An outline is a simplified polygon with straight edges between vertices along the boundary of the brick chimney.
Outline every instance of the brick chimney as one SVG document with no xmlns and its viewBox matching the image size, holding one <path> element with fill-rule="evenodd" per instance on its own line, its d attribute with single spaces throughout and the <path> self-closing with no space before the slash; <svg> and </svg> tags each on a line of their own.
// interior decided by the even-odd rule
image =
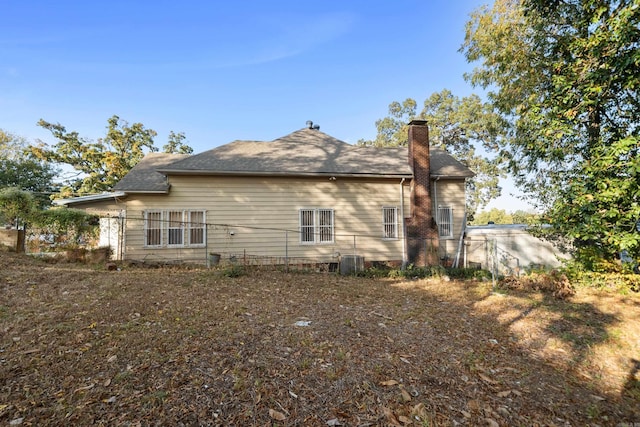
<svg viewBox="0 0 640 427">
<path fill-rule="evenodd" d="M 423 120 L 413 120 L 409 123 L 408 136 L 408 161 L 413 173 L 411 197 L 411 218 L 406 222 L 407 228 L 407 248 L 408 262 L 417 266 L 438 265 L 438 233 L 433 214 L 431 192 L 429 138 L 427 122 Z"/>
</svg>

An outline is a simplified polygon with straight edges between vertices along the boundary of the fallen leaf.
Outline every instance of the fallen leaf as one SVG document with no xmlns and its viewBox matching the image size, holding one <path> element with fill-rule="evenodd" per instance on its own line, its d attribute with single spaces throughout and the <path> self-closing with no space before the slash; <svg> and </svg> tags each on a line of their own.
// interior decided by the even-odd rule
<svg viewBox="0 0 640 427">
<path fill-rule="evenodd" d="M 412 408 L 411 413 L 412 415 L 417 416 L 421 418 L 426 418 L 427 412 L 424 403 L 419 403 Z"/>
<path fill-rule="evenodd" d="M 296 399 L 298 399 L 298 395 L 289 390 L 289 395 Z"/>
<path fill-rule="evenodd" d="M 109 363 L 113 362 L 117 360 L 117 355 L 114 355 L 110 356 L 107 360 L 108 364 Z"/>
<path fill-rule="evenodd" d="M 403 424 L 411 424 L 412 422 L 413 421 L 409 418 L 401 415 L 401 416 L 398 417 L 398 420 Z"/>
<path fill-rule="evenodd" d="M 481 373 L 478 373 L 479 377 L 486 382 L 492 384 L 497 384 L 497 381 L 496 381 L 489 377 Z"/>
<path fill-rule="evenodd" d="M 410 394 L 403 388 L 401 388 L 401 390 L 402 398 L 404 402 L 408 402 L 412 400 L 412 398 Z"/>
<path fill-rule="evenodd" d="M 269 409 L 269 414 L 271 418 L 280 421 L 282 421 L 286 419 L 286 416 L 282 413 L 273 409 Z"/>
<path fill-rule="evenodd" d="M 485 420 L 488 426 L 493 427 L 499 427 L 499 425 L 496 421 L 491 418 L 485 418 Z"/>
<path fill-rule="evenodd" d="M 335 418 L 330 420 L 329 420 L 325 423 L 329 426 L 340 426 L 341 424 L 337 418 Z"/>
<path fill-rule="evenodd" d="M 82 387 L 80 387 L 74 390 L 73 393 L 74 394 L 81 391 L 85 391 L 90 389 L 94 387 L 95 385 L 95 383 L 92 383 L 92 384 Z"/>
<path fill-rule="evenodd" d="M 400 424 L 395 415 L 391 409 L 386 407 L 383 407 L 383 412 L 389 423 L 391 425 L 395 427 L 400 426 Z"/>
<path fill-rule="evenodd" d="M 111 378 L 108 378 L 108 379 L 104 381 L 103 385 L 104 387 L 108 387 L 111 383 Z"/>
<path fill-rule="evenodd" d="M 398 383 L 398 381 L 394 380 L 386 380 L 381 382 L 380 385 L 385 386 L 390 386 L 397 385 Z"/>
<path fill-rule="evenodd" d="M 480 409 L 480 405 L 478 401 L 476 400 L 470 400 L 469 402 L 468 400 L 467 407 L 468 407 L 470 411 L 475 412 L 473 411 L 477 411 Z"/>
<path fill-rule="evenodd" d="M 502 398 L 506 397 L 510 395 L 512 391 L 510 390 L 506 390 L 497 393 L 497 396 Z"/>
</svg>

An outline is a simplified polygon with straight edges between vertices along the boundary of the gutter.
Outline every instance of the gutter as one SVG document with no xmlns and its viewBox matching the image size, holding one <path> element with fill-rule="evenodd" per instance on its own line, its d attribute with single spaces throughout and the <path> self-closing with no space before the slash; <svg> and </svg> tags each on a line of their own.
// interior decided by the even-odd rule
<svg viewBox="0 0 640 427">
<path fill-rule="evenodd" d="M 354 178 L 386 178 L 395 179 L 402 178 L 404 179 L 413 177 L 408 173 L 403 173 L 397 174 L 391 173 L 385 174 L 363 173 L 347 173 L 325 172 L 316 173 L 310 172 L 284 172 L 268 171 L 262 172 L 240 171 L 217 171 L 195 170 L 174 170 L 158 169 L 157 172 L 167 175 L 181 175 L 222 176 L 254 176 L 277 177 L 313 177 L 326 178 L 331 177 Z"/>
<path fill-rule="evenodd" d="M 84 203 L 95 201 L 112 199 L 116 199 L 120 197 L 126 197 L 127 193 L 120 191 L 109 193 L 104 193 L 77 197 L 73 198 L 61 199 L 53 200 L 52 203 L 61 206 L 65 206 L 69 204 L 73 204 Z"/>
</svg>

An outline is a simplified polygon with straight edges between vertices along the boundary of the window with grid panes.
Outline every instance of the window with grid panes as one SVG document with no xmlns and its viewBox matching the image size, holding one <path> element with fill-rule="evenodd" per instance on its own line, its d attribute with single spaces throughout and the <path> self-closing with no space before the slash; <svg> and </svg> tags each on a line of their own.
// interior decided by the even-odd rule
<svg viewBox="0 0 640 427">
<path fill-rule="evenodd" d="M 205 241 L 205 228 L 204 211 L 188 211 L 188 221 L 187 225 L 189 230 L 188 237 L 189 235 L 189 245 L 204 245 Z"/>
<path fill-rule="evenodd" d="M 147 211 L 145 214 L 145 220 L 144 224 L 145 232 L 145 246 L 162 246 L 162 227 L 163 229 L 162 212 L 160 211 Z"/>
<path fill-rule="evenodd" d="M 397 207 L 383 207 L 382 210 L 383 239 L 398 239 L 397 214 Z"/>
<path fill-rule="evenodd" d="M 443 238 L 453 238 L 453 209 L 448 206 L 440 206 L 437 210 L 437 223 L 439 232 L 439 236 Z"/>
<path fill-rule="evenodd" d="M 301 209 L 299 213 L 300 241 L 307 244 L 322 243 L 333 243 L 334 239 L 334 211 L 331 209 Z"/>
</svg>

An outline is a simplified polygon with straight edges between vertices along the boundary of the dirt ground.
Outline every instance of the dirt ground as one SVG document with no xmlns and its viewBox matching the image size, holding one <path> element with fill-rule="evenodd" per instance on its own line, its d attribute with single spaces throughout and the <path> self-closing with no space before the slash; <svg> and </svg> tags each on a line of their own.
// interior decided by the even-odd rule
<svg viewBox="0 0 640 427">
<path fill-rule="evenodd" d="M 325 273 L 287 273 L 269 270 L 253 271 L 239 277 L 226 277 L 223 270 L 172 268 L 148 269 L 123 266 L 120 270 L 108 271 L 102 266 L 50 263 L 4 252 L 0 254 L 0 425 L 225 426 L 640 426 L 640 295 L 581 289 L 565 302 L 543 293 L 493 290 L 491 282 L 471 281 L 366 279 Z"/>
</svg>

